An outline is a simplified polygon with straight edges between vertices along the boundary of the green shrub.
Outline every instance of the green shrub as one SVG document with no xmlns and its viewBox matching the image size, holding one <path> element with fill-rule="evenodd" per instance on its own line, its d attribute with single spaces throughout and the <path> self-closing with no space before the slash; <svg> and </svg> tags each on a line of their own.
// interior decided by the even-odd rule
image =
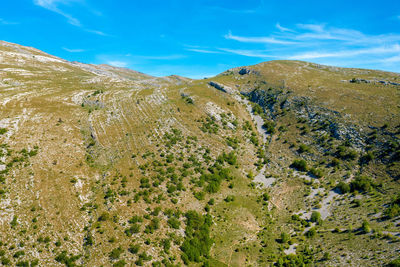
<svg viewBox="0 0 400 267">
<path fill-rule="evenodd" d="M 74 256 L 75 255 L 68 256 L 67 252 L 65 250 L 58 255 L 56 256 L 55 260 L 60 263 L 62 263 L 69 267 L 77 266 L 75 264 L 75 262 L 81 257 L 80 255 Z"/>
<path fill-rule="evenodd" d="M 201 215 L 195 211 L 189 211 L 185 214 L 186 220 L 186 228 L 185 232 L 186 236 L 181 246 L 181 249 L 183 253 L 182 258 L 186 265 L 191 261 L 200 262 L 203 257 L 208 257 L 210 249 L 214 241 L 210 237 L 210 227 L 212 223 L 211 216 L 207 215 Z"/>
<path fill-rule="evenodd" d="M 368 192 L 375 187 L 376 187 L 376 185 L 372 180 L 370 177 L 364 176 L 358 176 L 350 183 L 351 191 L 361 191 Z"/>
<path fill-rule="evenodd" d="M 305 160 L 301 159 L 296 159 L 296 161 L 295 159 L 291 165 L 291 167 L 297 169 L 299 171 L 306 171 L 308 170 L 307 163 Z"/>
<path fill-rule="evenodd" d="M 138 223 L 144 222 L 143 221 L 142 217 L 135 215 L 131 217 L 132 218 L 128 220 L 130 221 L 127 221 L 131 224 Z"/>
<path fill-rule="evenodd" d="M 18 224 L 17 216 L 14 216 L 11 222 L 10 221 L 11 228 L 13 228 L 14 229 Z"/>
<path fill-rule="evenodd" d="M 265 121 L 263 125 L 263 128 L 265 128 L 267 132 L 267 133 L 271 134 L 275 134 L 276 132 L 276 128 L 275 130 L 276 123 L 272 121 Z"/>
<path fill-rule="evenodd" d="M 361 229 L 363 233 L 367 233 L 371 232 L 371 228 L 369 222 L 365 220 L 364 220 L 362 224 Z"/>
<path fill-rule="evenodd" d="M 140 245 L 136 244 L 131 244 L 128 249 L 129 252 L 133 254 L 137 254 L 138 253 L 140 249 Z"/>
<path fill-rule="evenodd" d="M 140 231 L 140 225 L 136 223 L 132 224 L 129 228 L 125 229 L 125 234 L 129 237 L 131 237 L 133 234 L 141 232 Z"/>
<path fill-rule="evenodd" d="M 159 229 L 160 225 L 160 219 L 158 218 L 153 218 L 150 222 L 146 227 L 144 232 L 147 233 L 152 233 L 150 234 L 154 233 L 154 231 Z"/>
<path fill-rule="evenodd" d="M 303 144 L 300 144 L 298 151 L 300 153 L 309 152 L 310 150 L 310 149 L 307 145 Z"/>
<path fill-rule="evenodd" d="M 287 243 L 290 239 L 290 235 L 285 232 L 282 232 L 281 235 L 280 242 L 284 244 L 285 243 Z"/>
<path fill-rule="evenodd" d="M 127 264 L 125 260 L 121 260 L 117 261 L 117 262 L 113 264 L 113 267 L 123 267 Z"/>
<path fill-rule="evenodd" d="M 173 217 L 171 219 L 170 217 L 167 221 L 168 224 L 171 228 L 175 229 L 179 229 L 180 227 L 180 222 L 177 218 Z"/>
<path fill-rule="evenodd" d="M 16 266 L 21 267 L 29 267 L 30 265 L 28 261 L 18 261 L 16 264 Z"/>
<path fill-rule="evenodd" d="M 395 196 L 391 202 L 388 207 L 385 211 L 384 214 L 390 218 L 393 218 L 399 215 L 400 215 L 400 193 L 396 196 Z"/>
<path fill-rule="evenodd" d="M 316 235 L 316 231 L 315 227 L 313 227 L 309 229 L 305 234 L 306 237 L 311 238 L 315 236 Z"/>
<path fill-rule="evenodd" d="M 310 173 L 314 176 L 318 178 L 319 178 L 323 177 L 324 173 L 323 170 L 316 168 L 314 168 L 314 167 L 310 169 Z"/>
<path fill-rule="evenodd" d="M 333 158 L 331 164 L 333 167 L 338 167 L 340 164 L 340 160 L 336 159 L 338 158 Z"/>
<path fill-rule="evenodd" d="M 235 199 L 236 198 L 232 195 L 227 196 L 224 200 L 226 202 L 233 202 Z"/>
<path fill-rule="evenodd" d="M 344 160 L 354 160 L 357 158 L 358 154 L 356 151 L 349 148 L 343 145 L 337 147 L 335 154 L 338 158 L 340 158 Z"/>
<path fill-rule="evenodd" d="M 351 202 L 355 204 L 355 207 L 360 207 L 361 205 L 361 200 L 360 199 L 356 199 Z"/>
<path fill-rule="evenodd" d="M 282 267 L 286 267 L 307 266 L 314 266 L 313 261 L 314 263 L 314 255 L 315 253 L 313 249 L 305 247 L 302 251 L 299 247 L 296 250 L 296 254 L 283 255 L 278 258 L 274 265 L 275 266 Z"/>
<path fill-rule="evenodd" d="M 322 223 L 322 221 L 321 214 L 317 211 L 313 211 L 311 215 L 310 221 L 313 222 L 317 223 L 319 225 L 323 224 Z"/>
<path fill-rule="evenodd" d="M 116 248 L 115 248 L 109 253 L 109 257 L 112 259 L 118 259 L 123 252 L 123 249 L 120 247 Z"/>
<path fill-rule="evenodd" d="M 329 252 L 325 252 L 323 257 L 323 261 L 324 259 L 325 261 L 330 260 L 331 257 Z"/>
<path fill-rule="evenodd" d="M 349 193 L 351 189 L 350 185 L 342 181 L 341 182 L 340 181 L 336 187 L 342 194 Z"/>
<path fill-rule="evenodd" d="M 106 221 L 110 219 L 110 217 L 109 213 L 105 212 L 103 212 L 98 218 L 98 220 L 99 222 Z"/>
<path fill-rule="evenodd" d="M 263 108 L 258 104 L 257 103 L 253 103 L 252 110 L 254 114 L 257 114 L 262 115 L 264 112 Z"/>
<path fill-rule="evenodd" d="M 399 258 L 392 260 L 390 263 L 389 261 L 388 267 L 400 267 L 400 257 L 397 257 Z"/>
<path fill-rule="evenodd" d="M 264 193 L 262 196 L 263 200 L 265 201 L 269 201 L 270 199 L 270 197 L 268 193 Z"/>
<path fill-rule="evenodd" d="M 5 265 L 6 266 L 11 264 L 11 260 L 3 256 L 1 259 L 2 266 L 3 265 Z"/>
</svg>

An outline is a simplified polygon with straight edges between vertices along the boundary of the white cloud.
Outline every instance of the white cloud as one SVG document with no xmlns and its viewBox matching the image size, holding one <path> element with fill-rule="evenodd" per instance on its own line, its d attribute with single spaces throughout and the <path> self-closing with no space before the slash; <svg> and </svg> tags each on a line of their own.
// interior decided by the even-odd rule
<svg viewBox="0 0 400 267">
<path fill-rule="evenodd" d="M 311 46 L 316 45 L 316 42 L 333 41 L 343 42 L 342 45 L 371 45 L 384 44 L 396 42 L 400 42 L 400 34 L 390 34 L 368 35 L 356 30 L 343 28 L 338 28 L 332 27 L 328 28 L 323 24 L 297 24 L 297 31 L 284 27 L 277 23 L 276 26 L 282 33 L 261 37 L 247 36 L 242 36 L 234 35 L 230 32 L 224 36 L 227 39 L 238 41 L 244 43 L 254 43 L 290 45 Z"/>
<path fill-rule="evenodd" d="M 288 28 L 281 26 L 279 22 L 275 25 L 277 29 L 278 28 L 281 32 L 294 32 L 294 31 Z"/>
<path fill-rule="evenodd" d="M 400 54 L 392 57 L 382 59 L 382 62 L 385 63 L 400 63 Z"/>
<path fill-rule="evenodd" d="M 226 52 L 244 56 L 262 58 L 270 58 L 277 57 L 270 54 L 266 54 L 265 51 L 249 50 L 234 49 L 222 48 L 218 48 L 221 50 Z"/>
<path fill-rule="evenodd" d="M 185 55 L 175 54 L 173 55 L 169 55 L 153 56 L 135 55 L 131 55 L 132 57 L 140 59 L 155 60 L 170 60 L 181 59 L 186 57 Z"/>
<path fill-rule="evenodd" d="M 128 65 L 128 63 L 123 61 L 115 61 L 111 60 L 113 61 L 107 61 L 106 63 L 112 66 L 117 67 L 127 67 Z"/>
<path fill-rule="evenodd" d="M 64 47 L 62 47 L 62 49 L 68 52 L 72 53 L 76 53 L 85 52 L 85 50 L 83 49 L 71 49 Z"/>
<path fill-rule="evenodd" d="M 199 53 L 212 54 L 220 54 L 223 52 L 219 51 L 216 51 L 204 49 L 196 48 L 186 48 L 185 50 Z"/>
<path fill-rule="evenodd" d="M 382 55 L 384 54 L 400 52 L 400 45 L 396 44 L 388 47 L 377 47 L 362 49 L 345 50 L 341 50 L 330 52 L 315 52 L 315 51 L 303 53 L 287 57 L 289 59 L 305 60 L 310 59 L 322 58 L 337 57 L 335 58 L 342 57 L 346 57 L 348 58 L 361 55 Z"/>
<path fill-rule="evenodd" d="M 294 29 L 283 27 L 278 22 L 275 26 L 281 31 L 263 37 L 245 36 L 232 35 L 230 31 L 225 37 L 227 40 L 234 40 L 243 43 L 243 48 L 239 49 L 222 48 L 221 50 L 225 52 L 245 56 L 266 59 L 316 60 L 333 58 L 337 60 L 348 61 L 350 66 L 352 62 L 363 60 L 373 62 L 383 61 L 390 62 L 397 62 L 399 57 L 400 49 L 400 35 L 391 33 L 375 35 L 369 35 L 353 29 L 343 28 L 328 27 L 324 24 L 297 24 Z M 260 44 L 263 45 L 262 49 L 255 47 Z M 268 44 L 268 50 L 264 49 L 266 44 Z"/>
<path fill-rule="evenodd" d="M 0 24 L 5 25 L 14 25 L 19 24 L 17 22 L 13 22 L 6 20 L 5 20 L 1 18 L 0 19 Z"/>
<path fill-rule="evenodd" d="M 68 22 L 72 25 L 80 27 L 81 26 L 82 26 L 79 20 L 72 16 L 64 12 L 58 8 L 58 4 L 66 4 L 72 2 L 77 2 L 73 0 L 34 0 L 34 3 L 39 6 L 49 10 L 58 14 L 66 18 Z"/>
<path fill-rule="evenodd" d="M 59 8 L 59 5 L 68 5 L 74 3 L 82 3 L 83 0 L 33 0 L 35 5 L 39 6 L 48 10 L 56 13 L 66 18 L 68 23 L 74 26 L 82 28 L 86 31 L 97 35 L 104 36 L 108 36 L 108 35 L 101 31 L 86 28 L 81 24 L 80 20 L 69 14 L 63 11 Z"/>
<path fill-rule="evenodd" d="M 101 31 L 88 29 L 85 29 L 86 31 L 97 35 L 104 36 L 110 36 L 110 35 L 105 33 Z"/>
<path fill-rule="evenodd" d="M 257 12 L 257 7 L 256 7 L 253 9 L 245 9 L 241 8 L 239 9 L 235 9 L 218 6 L 208 6 L 208 9 L 213 11 L 222 12 L 230 13 L 243 14 L 252 14 Z"/>
<path fill-rule="evenodd" d="M 276 39 L 273 37 L 251 37 L 235 36 L 230 32 L 224 36 L 226 40 L 227 39 L 228 39 L 237 41 L 245 43 L 256 43 L 275 44 L 281 44 L 286 45 L 291 44 L 295 44 L 295 42 Z"/>
<path fill-rule="evenodd" d="M 323 32 L 324 30 L 324 24 L 297 24 L 297 27 L 301 29 L 309 30 L 315 32 Z"/>
</svg>

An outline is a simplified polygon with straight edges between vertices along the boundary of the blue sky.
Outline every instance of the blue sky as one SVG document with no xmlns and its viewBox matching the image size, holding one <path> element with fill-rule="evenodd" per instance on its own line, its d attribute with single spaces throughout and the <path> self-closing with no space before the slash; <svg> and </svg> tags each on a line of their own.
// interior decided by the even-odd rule
<svg viewBox="0 0 400 267">
<path fill-rule="evenodd" d="M 379 69 L 400 72 L 400 0 L 367 0 L 305 1 L 261 0 L 231 0 L 227 1 L 207 0 L 144 0 L 10 0 L 3 2 L 0 11 L 0 39 L 37 48 L 51 54 L 73 61 L 98 64 L 102 63 L 129 68 L 153 75 L 160 76 L 174 74 L 195 78 L 214 75 L 232 67 L 255 64 L 263 61 L 279 59 L 295 59 L 337 66 Z"/>
</svg>

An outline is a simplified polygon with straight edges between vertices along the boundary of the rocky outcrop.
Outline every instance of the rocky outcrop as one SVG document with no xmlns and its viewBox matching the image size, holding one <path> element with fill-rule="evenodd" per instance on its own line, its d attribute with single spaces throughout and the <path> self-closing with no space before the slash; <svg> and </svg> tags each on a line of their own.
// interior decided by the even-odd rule
<svg viewBox="0 0 400 267">
<path fill-rule="evenodd" d="M 259 75 L 259 72 L 248 68 L 241 68 L 238 72 L 238 74 L 243 75 L 250 74 L 254 74 Z"/>
<path fill-rule="evenodd" d="M 90 100 L 86 98 L 84 98 L 82 104 L 82 106 L 85 106 L 96 109 L 101 109 L 105 107 L 105 104 L 102 102 L 98 100 Z"/>
<path fill-rule="evenodd" d="M 232 94 L 234 93 L 234 90 L 232 88 L 221 84 L 213 81 L 210 81 L 208 84 L 213 87 L 225 93 Z"/>
<path fill-rule="evenodd" d="M 273 120 L 275 120 L 277 116 L 282 110 L 291 111 L 295 113 L 296 117 L 306 120 L 310 124 L 315 125 L 319 125 L 318 131 L 324 132 L 339 140 L 348 140 L 356 148 L 361 149 L 365 147 L 366 134 L 357 126 L 351 122 L 346 121 L 340 112 L 316 105 L 309 97 L 303 97 L 295 96 L 288 92 L 277 89 L 271 89 L 267 90 L 254 90 L 249 93 L 241 93 L 249 97 L 250 101 L 258 104 L 263 108 L 265 113 Z"/>
<path fill-rule="evenodd" d="M 378 84 L 389 85 L 400 86 L 400 83 L 390 81 L 380 80 L 370 80 L 358 78 L 354 78 L 350 80 L 347 82 L 354 83 L 365 83 L 369 84 L 371 83 Z"/>
<path fill-rule="evenodd" d="M 240 69 L 238 73 L 241 75 L 250 74 L 250 70 L 245 68 L 241 68 L 243 69 Z"/>
</svg>

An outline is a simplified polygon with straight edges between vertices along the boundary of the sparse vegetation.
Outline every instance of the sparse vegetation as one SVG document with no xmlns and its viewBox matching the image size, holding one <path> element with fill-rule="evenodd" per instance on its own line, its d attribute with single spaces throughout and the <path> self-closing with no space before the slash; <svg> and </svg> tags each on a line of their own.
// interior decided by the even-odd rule
<svg viewBox="0 0 400 267">
<path fill-rule="evenodd" d="M 207 80 L 191 80 L 180 77 L 157 78 L 114 68 L 112 77 L 100 66 L 85 65 L 85 70 L 77 64 L 41 62 L 27 57 L 21 68 L 36 75 L 18 75 L 9 71 L 17 66 L 7 65 L 14 60 L 3 53 L 3 85 L 17 84 L 11 90 L 0 90 L 0 113 L 2 117 L 0 132 L 0 195 L 4 231 L 0 240 L 0 263 L 7 266 L 185 266 L 311 266 L 315 265 L 396 266 L 400 212 L 399 177 L 400 144 L 397 139 L 400 124 L 395 116 L 398 104 L 396 87 L 359 82 L 339 82 L 355 76 L 355 81 L 379 79 L 398 81 L 398 76 L 389 73 L 351 69 L 337 69 L 311 63 L 284 61 L 270 62 L 245 68 L 242 75 L 235 68 Z M 206 85 L 213 79 L 233 91 L 224 93 Z M 0 45 L 0 50 L 15 51 L 12 44 L 8 46 Z M 18 47 L 15 59 L 26 48 Z M 28 50 L 33 54 L 43 55 L 39 51 Z"/>
</svg>

